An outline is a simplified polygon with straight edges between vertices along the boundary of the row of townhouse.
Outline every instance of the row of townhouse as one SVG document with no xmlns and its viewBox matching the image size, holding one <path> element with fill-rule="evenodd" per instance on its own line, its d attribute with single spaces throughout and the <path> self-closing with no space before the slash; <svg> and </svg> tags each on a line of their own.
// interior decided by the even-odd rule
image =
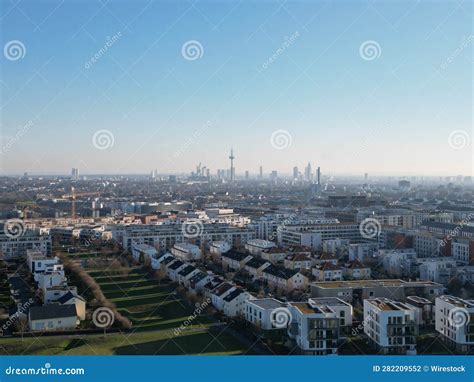
<svg viewBox="0 0 474 382">
<path fill-rule="evenodd" d="M 68 281 L 65 275 L 64 266 L 57 257 L 53 257 L 47 256 L 39 251 L 27 250 L 27 263 L 43 299 L 43 306 L 35 306 L 30 308 L 28 314 L 29 327 L 31 331 L 45 331 L 66 330 L 76 328 L 80 321 L 85 320 L 86 312 L 86 302 L 84 298 L 78 295 L 76 287 L 68 285 Z"/>
<path fill-rule="evenodd" d="M 330 261 L 327 261 L 319 265 L 312 268 L 312 274 L 315 278 L 316 281 L 335 281 L 365 279 L 369 279 L 371 275 L 371 271 L 370 267 L 363 265 L 359 260 L 353 260 L 341 266 Z"/>
<path fill-rule="evenodd" d="M 287 292 L 295 290 L 305 290 L 308 285 L 308 278 L 297 270 L 280 267 L 276 266 L 268 261 L 258 257 L 254 257 L 248 253 L 233 251 L 229 251 L 221 256 L 223 269 L 230 269 L 234 271 L 241 271 L 249 275 L 255 280 L 261 280 L 266 282 L 269 286 L 281 289 Z"/>
<path fill-rule="evenodd" d="M 182 286 L 190 293 L 195 295 L 200 294 L 211 300 L 214 307 L 229 317 L 243 316 L 243 307 L 246 300 L 253 298 L 253 296 L 242 288 L 234 285 L 225 281 L 220 277 L 209 271 L 204 272 L 195 266 L 192 261 L 185 261 L 170 253 L 165 253 L 159 254 L 154 247 L 143 245 L 134 245 L 134 249 L 138 254 L 133 256 L 140 262 L 144 262 L 147 255 L 151 260 L 151 265 L 153 269 L 162 270 L 167 277 L 174 282 L 178 283 Z"/>
</svg>

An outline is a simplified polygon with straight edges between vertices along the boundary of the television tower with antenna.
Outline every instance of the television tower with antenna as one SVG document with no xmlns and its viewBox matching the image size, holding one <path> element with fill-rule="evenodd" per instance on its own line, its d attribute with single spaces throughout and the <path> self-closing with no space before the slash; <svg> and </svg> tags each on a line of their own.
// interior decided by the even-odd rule
<svg viewBox="0 0 474 382">
<path fill-rule="evenodd" d="M 229 158 L 231 162 L 230 173 L 230 178 L 231 182 L 233 182 L 235 177 L 235 171 L 233 162 L 235 158 L 233 154 L 233 148 L 231 148 L 231 152 Z"/>
</svg>

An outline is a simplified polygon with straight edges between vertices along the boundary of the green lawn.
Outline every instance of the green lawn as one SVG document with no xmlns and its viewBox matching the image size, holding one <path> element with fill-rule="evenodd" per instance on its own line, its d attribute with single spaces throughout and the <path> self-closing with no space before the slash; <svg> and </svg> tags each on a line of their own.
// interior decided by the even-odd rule
<svg viewBox="0 0 474 382">
<path fill-rule="evenodd" d="M 124 355 L 132 355 L 136 354 L 147 355 L 179 355 L 188 354 L 221 355 L 243 354 L 247 350 L 233 338 L 224 333 L 218 336 L 217 340 L 204 329 L 186 329 L 176 337 L 172 330 L 156 332 L 114 333 L 105 335 L 99 335 L 48 337 L 43 336 L 38 338 L 28 337 L 22 342 L 21 338 L 0 339 L 0 355 L 17 354 L 42 355 L 109 355 L 113 354 Z"/>
<path fill-rule="evenodd" d="M 118 311 L 132 321 L 132 332 L 112 333 L 105 335 L 95 335 L 55 336 L 25 337 L 23 342 L 18 338 L 0 338 L 0 354 L 46 354 L 50 355 L 63 354 L 199 354 L 244 354 L 248 348 L 226 332 L 219 334 L 222 329 L 216 328 L 211 332 L 214 320 L 204 314 L 191 318 L 195 310 L 194 305 L 182 300 L 175 291 L 175 286 L 153 280 L 141 268 L 130 268 L 128 274 L 122 270 L 116 271 L 91 270 L 89 273 L 100 286 L 107 299 L 116 305 Z M 180 328 L 189 319 L 189 323 L 176 334 L 176 329 Z"/>
<path fill-rule="evenodd" d="M 156 330 L 171 329 L 179 326 L 193 314 L 194 307 L 190 306 L 184 302 L 176 295 L 174 286 L 166 284 L 159 284 L 158 281 L 150 279 L 148 275 L 139 268 L 132 268 L 128 274 L 118 271 L 105 272 L 103 271 L 93 271 L 88 273 L 93 277 L 100 286 L 104 294 L 110 301 L 116 305 L 118 311 L 132 321 L 132 328 L 135 330 Z M 193 325 L 199 327 L 202 325 L 208 324 L 212 321 L 206 316 L 201 316 L 193 320 Z"/>
</svg>

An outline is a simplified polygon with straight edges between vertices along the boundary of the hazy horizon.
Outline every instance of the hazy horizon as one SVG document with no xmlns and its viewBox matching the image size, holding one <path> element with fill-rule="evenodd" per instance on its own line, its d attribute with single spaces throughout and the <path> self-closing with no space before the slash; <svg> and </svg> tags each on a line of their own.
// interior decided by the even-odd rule
<svg viewBox="0 0 474 382">
<path fill-rule="evenodd" d="M 230 168 L 229 153 L 233 146 L 237 173 L 257 174 L 261 164 L 266 176 L 273 170 L 290 175 L 294 165 L 302 172 L 309 161 L 314 169 L 320 165 L 323 175 L 380 176 L 469 176 L 473 175 L 472 72 L 472 2 L 335 3 L 257 2 L 128 2 L 104 3 L 93 1 L 60 4 L 26 1 L 19 4 L 3 3 L 1 7 L 3 57 L 1 61 L 1 107 L 0 174 L 70 174 L 72 166 L 79 168 L 80 174 L 146 174 L 156 168 L 160 174 L 192 172 L 200 161 L 215 174 L 217 170 Z"/>
</svg>

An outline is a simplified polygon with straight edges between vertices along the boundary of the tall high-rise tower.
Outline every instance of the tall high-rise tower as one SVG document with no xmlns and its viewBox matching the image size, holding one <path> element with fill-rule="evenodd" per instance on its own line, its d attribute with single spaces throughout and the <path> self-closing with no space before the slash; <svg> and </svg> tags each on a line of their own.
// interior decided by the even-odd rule
<svg viewBox="0 0 474 382">
<path fill-rule="evenodd" d="M 231 152 L 229 158 L 231 162 L 230 173 L 230 177 L 231 183 L 234 180 L 235 176 L 235 171 L 233 161 L 235 158 L 233 154 L 233 148 L 231 148 Z"/>
</svg>

